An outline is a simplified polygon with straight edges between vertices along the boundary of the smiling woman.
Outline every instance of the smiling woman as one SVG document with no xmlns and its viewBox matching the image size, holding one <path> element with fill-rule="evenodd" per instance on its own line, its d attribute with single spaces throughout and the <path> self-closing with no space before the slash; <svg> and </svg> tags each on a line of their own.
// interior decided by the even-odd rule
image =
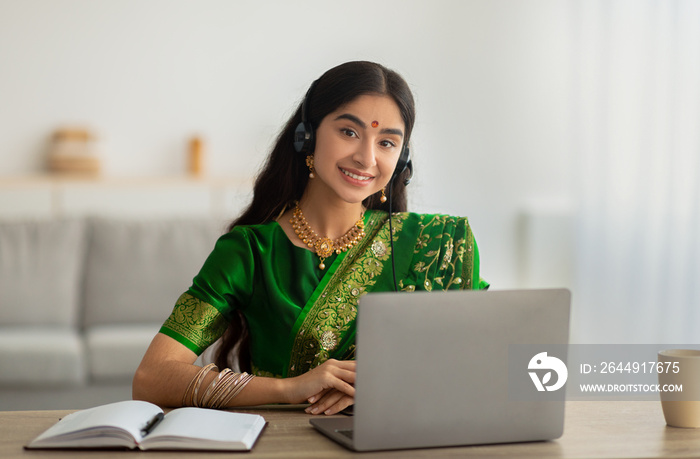
<svg viewBox="0 0 700 459">
<path fill-rule="evenodd" d="M 407 213 L 406 190 L 412 171 L 408 144 L 416 115 L 413 97 L 405 81 L 397 73 L 371 62 L 350 62 L 331 69 L 314 82 L 297 110 L 282 130 L 264 167 L 256 180 L 252 203 L 218 241 L 213 251 L 153 341 L 133 379 L 133 397 L 168 406 L 190 405 L 216 407 L 270 403 L 310 403 L 308 413 L 334 414 L 353 403 L 355 372 L 354 352 L 355 326 L 358 298 L 369 292 L 399 290 L 405 291 L 486 288 L 487 284 L 480 278 L 478 250 L 466 217 Z M 216 366 L 195 367 L 196 357 L 219 339 Z"/>
<path fill-rule="evenodd" d="M 302 203 L 324 201 L 331 205 L 342 206 L 360 203 L 367 197 L 383 190 L 387 185 L 396 167 L 403 143 L 404 123 L 396 103 L 389 96 L 363 95 L 339 108 L 325 117 L 317 129 L 315 150 L 312 157 L 317 179 L 309 182 L 301 199 Z M 326 234 L 341 234 L 345 231 L 342 226 L 342 221 L 334 228 L 320 228 Z M 370 127 L 372 121 L 383 126 L 393 126 L 380 129 Z M 319 220 L 320 215 L 313 215 L 310 208 L 309 217 Z M 312 210 L 318 210 L 318 206 L 314 206 Z"/>
</svg>

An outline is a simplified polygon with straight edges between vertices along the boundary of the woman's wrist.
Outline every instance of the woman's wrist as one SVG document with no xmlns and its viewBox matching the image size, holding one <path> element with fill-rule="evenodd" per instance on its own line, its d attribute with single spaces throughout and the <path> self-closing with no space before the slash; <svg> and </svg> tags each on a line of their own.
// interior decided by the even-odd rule
<svg viewBox="0 0 700 459">
<path fill-rule="evenodd" d="M 289 404 L 294 402 L 291 399 L 291 395 L 293 391 L 294 378 L 281 378 L 279 379 L 275 378 L 275 389 L 277 396 L 281 403 Z"/>
</svg>

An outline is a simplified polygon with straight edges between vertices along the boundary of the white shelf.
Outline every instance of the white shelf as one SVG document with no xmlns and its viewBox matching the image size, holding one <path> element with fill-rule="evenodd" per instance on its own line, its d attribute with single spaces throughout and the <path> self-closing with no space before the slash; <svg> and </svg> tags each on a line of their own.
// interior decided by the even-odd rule
<svg viewBox="0 0 700 459">
<path fill-rule="evenodd" d="M 237 177 L 98 177 L 90 177 L 55 175 L 38 175 L 34 176 L 0 178 L 0 219 L 43 218 L 54 218 L 96 215 L 141 218 L 176 217 L 213 217 L 228 220 L 236 216 L 248 202 L 253 179 Z"/>
</svg>

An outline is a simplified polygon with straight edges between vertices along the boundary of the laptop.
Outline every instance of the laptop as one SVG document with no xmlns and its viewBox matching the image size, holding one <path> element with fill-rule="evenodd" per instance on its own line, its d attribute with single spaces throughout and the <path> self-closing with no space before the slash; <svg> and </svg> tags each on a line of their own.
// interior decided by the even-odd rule
<svg viewBox="0 0 700 459">
<path fill-rule="evenodd" d="M 535 371 L 528 371 L 528 365 L 542 364 L 541 350 L 554 345 L 560 356 L 544 356 L 565 361 L 569 335 L 570 293 L 567 289 L 541 290 L 416 292 L 412 293 L 373 293 L 361 298 L 358 309 L 356 346 L 356 390 L 353 416 L 312 417 L 310 423 L 323 434 L 354 451 L 367 451 L 551 440 L 562 436 L 564 419 L 564 390 L 538 392 Z M 563 385 L 550 375 L 537 380 L 551 388 Z"/>
</svg>

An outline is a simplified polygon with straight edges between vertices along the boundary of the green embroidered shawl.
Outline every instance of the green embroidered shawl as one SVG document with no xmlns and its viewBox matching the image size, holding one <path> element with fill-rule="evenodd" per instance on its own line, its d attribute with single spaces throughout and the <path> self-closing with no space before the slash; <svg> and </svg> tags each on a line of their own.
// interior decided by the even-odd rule
<svg viewBox="0 0 700 459">
<path fill-rule="evenodd" d="M 251 359 L 257 375 L 288 377 L 301 374 L 331 358 L 344 359 L 354 358 L 355 321 L 358 297 L 368 292 L 394 290 L 387 214 L 380 211 L 367 211 L 365 215 L 366 237 L 349 251 L 327 258 L 325 272 L 318 269 L 318 259 L 314 253 L 291 243 L 277 222 L 238 227 L 221 237 L 188 291 L 181 296 L 161 330 L 199 354 L 223 334 L 234 310 L 239 309 L 246 317 L 251 337 Z M 488 285 L 480 279 L 478 250 L 466 218 L 438 215 L 398 213 L 392 219 L 397 287 L 404 291 L 467 288 L 483 288 Z"/>
</svg>

